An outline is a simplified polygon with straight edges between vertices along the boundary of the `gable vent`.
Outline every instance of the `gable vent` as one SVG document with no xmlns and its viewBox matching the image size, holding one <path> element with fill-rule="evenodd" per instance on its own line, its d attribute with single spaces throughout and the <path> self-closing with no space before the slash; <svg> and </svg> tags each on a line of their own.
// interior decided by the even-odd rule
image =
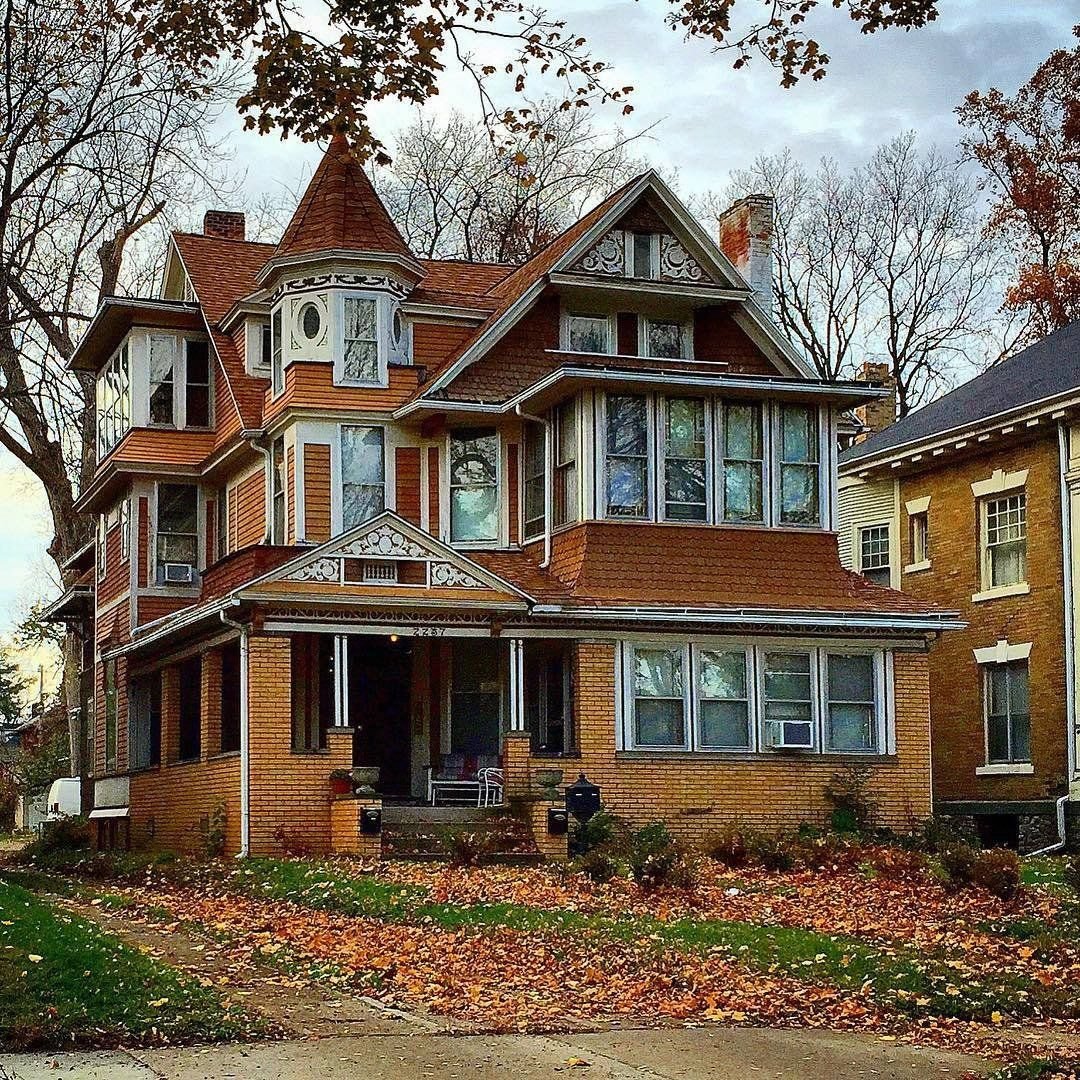
<svg viewBox="0 0 1080 1080">
<path fill-rule="evenodd" d="M 396 561 L 370 560 L 362 560 L 362 582 L 368 584 L 392 584 L 398 582 L 398 569 Z"/>
</svg>

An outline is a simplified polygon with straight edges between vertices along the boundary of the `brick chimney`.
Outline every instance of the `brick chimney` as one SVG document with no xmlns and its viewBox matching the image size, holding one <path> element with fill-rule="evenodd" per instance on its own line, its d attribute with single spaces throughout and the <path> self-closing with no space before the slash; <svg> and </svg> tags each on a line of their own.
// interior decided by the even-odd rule
<svg viewBox="0 0 1080 1080">
<path fill-rule="evenodd" d="M 771 312 L 774 306 L 774 286 L 773 277 L 774 199 L 766 194 L 754 194 L 740 200 L 718 216 L 720 248 L 748 282 L 759 305 Z"/>
<path fill-rule="evenodd" d="M 207 210 L 204 216 L 203 227 L 203 235 L 236 240 L 245 240 L 245 213 L 222 210 Z"/>
<path fill-rule="evenodd" d="M 856 374 L 856 381 L 879 384 L 888 388 L 891 392 L 889 396 L 877 399 L 858 407 L 854 411 L 857 418 L 863 426 L 863 430 L 855 439 L 856 443 L 863 441 L 872 434 L 883 430 L 895 422 L 897 401 L 895 380 L 892 376 L 890 366 L 885 363 L 865 361 Z"/>
</svg>

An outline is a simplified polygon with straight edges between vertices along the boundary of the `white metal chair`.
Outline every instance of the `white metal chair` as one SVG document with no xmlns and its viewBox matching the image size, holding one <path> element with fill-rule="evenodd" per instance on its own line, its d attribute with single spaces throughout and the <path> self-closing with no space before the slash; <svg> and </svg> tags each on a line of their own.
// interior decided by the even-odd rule
<svg viewBox="0 0 1080 1080">
<path fill-rule="evenodd" d="M 477 776 L 479 787 L 477 807 L 499 806 L 503 804 L 504 776 L 502 769 L 491 767 L 479 769 Z"/>
</svg>

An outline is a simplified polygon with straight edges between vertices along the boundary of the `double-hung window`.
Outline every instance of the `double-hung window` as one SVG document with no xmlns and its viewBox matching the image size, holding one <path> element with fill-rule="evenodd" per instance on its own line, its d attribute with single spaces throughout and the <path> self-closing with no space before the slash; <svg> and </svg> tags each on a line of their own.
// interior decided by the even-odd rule
<svg viewBox="0 0 1080 1080">
<path fill-rule="evenodd" d="M 808 406 L 785 404 L 780 407 L 779 429 L 780 455 L 780 522 L 784 524 L 812 525 L 820 523 L 820 443 L 817 410 Z"/>
<path fill-rule="evenodd" d="M 207 427 L 210 423 L 210 367 L 208 342 L 200 340 L 186 340 L 185 345 L 185 414 L 184 423 L 186 427 Z"/>
<path fill-rule="evenodd" d="M 743 649 L 722 649 L 700 648 L 695 651 L 697 682 L 697 745 L 706 749 L 748 750 L 751 746 L 750 683 L 748 672 L 748 652 Z"/>
<path fill-rule="evenodd" d="M 1019 584 L 1026 582 L 1027 568 L 1027 548 L 1026 493 L 1022 491 L 984 500 L 983 507 L 984 564 L 983 569 L 984 587 L 989 589 Z"/>
<path fill-rule="evenodd" d="M 555 466 L 553 486 L 552 526 L 557 527 L 579 520 L 577 459 L 578 455 L 577 400 L 572 398 L 557 407 L 554 418 L 555 422 L 554 447 Z"/>
<path fill-rule="evenodd" d="M 814 745 L 814 705 L 815 697 L 812 655 L 809 651 L 766 651 L 763 658 L 762 703 L 766 745 L 776 748 L 812 749 Z"/>
<path fill-rule="evenodd" d="M 490 542 L 499 539 L 499 438 L 497 433 L 490 429 L 456 431 L 451 435 L 449 460 L 450 500 L 450 534 L 452 542 Z"/>
<path fill-rule="evenodd" d="M 659 251 L 659 235 L 647 232 L 633 232 L 628 234 L 627 250 L 628 256 L 628 269 L 631 277 L 644 279 L 654 279 L 658 277 Z"/>
<path fill-rule="evenodd" d="M 157 489 L 157 521 L 155 551 L 156 563 L 156 583 L 161 584 L 193 584 L 198 558 L 198 488 L 194 485 L 160 483 Z"/>
<path fill-rule="evenodd" d="M 272 395 L 276 396 L 284 390 L 284 375 L 282 325 L 282 311 L 280 306 L 273 311 L 271 322 L 271 353 L 270 358 Z"/>
<path fill-rule="evenodd" d="M 612 394 L 606 398 L 605 469 L 606 493 L 606 517 L 641 519 L 649 516 L 649 485 L 648 480 L 649 440 L 649 414 L 648 401 L 644 396 Z"/>
<path fill-rule="evenodd" d="M 524 435 L 523 466 L 524 510 L 523 515 L 523 536 L 527 541 L 543 534 L 545 526 L 546 482 L 546 431 L 544 425 L 536 423 L 526 423 Z"/>
<path fill-rule="evenodd" d="M 285 448 L 283 435 L 273 441 L 271 449 L 271 501 L 272 505 L 271 522 L 271 543 L 278 545 L 286 544 L 286 515 L 287 481 Z"/>
<path fill-rule="evenodd" d="M 384 430 L 379 426 L 342 425 L 341 432 L 342 521 L 343 529 L 349 529 L 381 513 L 385 508 Z"/>
<path fill-rule="evenodd" d="M 984 696 L 986 720 L 986 751 L 988 764 L 1022 764 L 1031 762 L 1031 742 L 1027 659 L 1020 659 L 1002 663 L 987 664 L 984 669 Z"/>
<path fill-rule="evenodd" d="M 707 517 L 706 401 L 700 398 L 668 398 L 663 401 L 664 419 L 664 516 L 667 520 L 684 521 L 705 521 Z"/>
<path fill-rule="evenodd" d="M 687 745 L 687 702 L 686 649 L 681 646 L 670 648 L 651 646 L 634 646 L 632 657 L 633 732 L 634 746 L 682 749 Z"/>
<path fill-rule="evenodd" d="M 197 339 L 180 339 L 170 334 L 150 334 L 148 338 L 148 419 L 150 424 L 178 427 L 208 427 L 210 423 L 210 390 L 211 384 L 209 342 Z"/>
<path fill-rule="evenodd" d="M 572 352 L 607 354 L 613 352 L 611 321 L 607 315 L 569 314 L 566 318 L 566 327 L 567 349 Z"/>
<path fill-rule="evenodd" d="M 825 745 L 828 750 L 847 752 L 875 752 L 879 750 L 878 697 L 875 657 L 868 653 L 828 653 L 825 657 L 826 709 L 825 724 Z"/>
<path fill-rule="evenodd" d="M 909 520 L 909 536 L 912 566 L 920 566 L 928 562 L 930 558 L 928 512 L 924 510 L 910 514 Z"/>
<path fill-rule="evenodd" d="M 343 301 L 343 368 L 344 380 L 352 382 L 381 383 L 380 373 L 378 319 L 378 302 L 374 297 L 344 296 Z"/>
<path fill-rule="evenodd" d="M 859 568 L 862 575 L 874 583 L 887 586 L 891 581 L 890 562 L 890 526 L 886 524 L 877 524 L 859 528 Z"/>
<path fill-rule="evenodd" d="M 174 425 L 174 412 L 176 352 L 176 340 L 174 336 L 165 334 L 150 334 L 149 339 L 149 356 L 148 360 L 149 382 L 149 420 L 150 424 Z"/>
<path fill-rule="evenodd" d="M 726 523 L 761 523 L 764 519 L 764 455 L 762 409 L 758 403 L 724 402 L 723 407 L 722 433 L 723 443 L 722 486 L 723 518 Z"/>
</svg>

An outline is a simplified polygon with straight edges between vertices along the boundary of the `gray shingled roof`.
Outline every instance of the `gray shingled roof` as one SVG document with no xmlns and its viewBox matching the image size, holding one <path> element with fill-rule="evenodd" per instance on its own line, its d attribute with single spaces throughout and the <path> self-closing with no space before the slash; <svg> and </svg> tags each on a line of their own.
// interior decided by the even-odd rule
<svg viewBox="0 0 1080 1080">
<path fill-rule="evenodd" d="M 954 429 L 973 426 L 982 420 L 1076 391 L 1080 394 L 1080 325 L 1080 320 L 1060 329 L 883 430 L 840 454 L 840 467 L 903 446 L 929 439 Z"/>
</svg>

